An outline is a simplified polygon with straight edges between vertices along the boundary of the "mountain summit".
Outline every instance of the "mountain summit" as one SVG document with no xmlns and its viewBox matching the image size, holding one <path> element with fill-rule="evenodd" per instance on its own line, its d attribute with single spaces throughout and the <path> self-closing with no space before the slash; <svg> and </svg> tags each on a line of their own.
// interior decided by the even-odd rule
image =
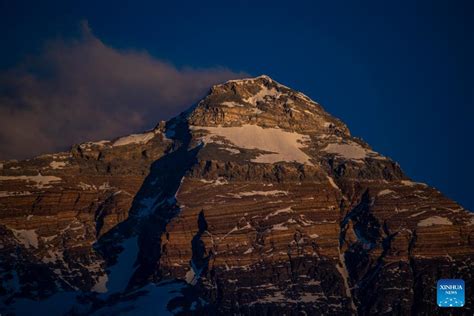
<svg viewBox="0 0 474 316">
<path fill-rule="evenodd" d="M 437 310 L 435 290 L 437 279 L 473 279 L 474 219 L 471 213 L 433 188 L 408 178 L 397 163 L 373 150 L 363 141 L 351 135 L 346 125 L 330 115 L 318 104 L 303 94 L 278 83 L 267 76 L 254 78 L 233 80 L 212 87 L 208 95 L 189 110 L 166 122 L 161 122 L 152 130 L 111 140 L 76 145 L 68 152 L 46 155 L 23 161 L 3 161 L 0 170 L 0 239 L 1 313 L 28 314 L 32 311 L 59 314 L 228 314 L 273 315 L 306 313 L 335 315 L 398 314 L 429 314 Z M 472 289 L 467 286 L 466 297 L 473 298 Z M 463 312 L 472 313 L 471 306 L 465 305 Z"/>
<path fill-rule="evenodd" d="M 209 95 L 202 100 L 194 110 L 189 120 L 191 125 L 213 126 L 217 125 L 228 126 L 239 126 L 245 124 L 253 124 L 265 127 L 270 127 L 309 132 L 326 132 L 329 126 L 342 133 L 348 133 L 347 127 L 342 123 L 325 112 L 320 105 L 313 101 L 303 94 L 280 84 L 265 75 L 255 78 L 229 81 L 223 84 L 214 86 Z"/>
</svg>

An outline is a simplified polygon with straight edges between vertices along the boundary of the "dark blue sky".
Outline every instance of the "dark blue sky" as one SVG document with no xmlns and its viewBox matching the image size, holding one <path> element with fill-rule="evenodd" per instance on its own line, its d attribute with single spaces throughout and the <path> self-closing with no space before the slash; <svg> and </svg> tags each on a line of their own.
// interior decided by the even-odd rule
<svg viewBox="0 0 474 316">
<path fill-rule="evenodd" d="M 77 37 L 79 21 L 87 20 L 95 35 L 108 45 L 116 48 L 145 50 L 155 57 L 181 67 L 203 68 L 221 66 L 255 75 L 267 74 L 284 84 L 301 91 L 321 103 L 326 110 L 346 122 L 354 135 L 362 137 L 376 150 L 396 160 L 410 177 L 434 186 L 469 209 L 474 210 L 473 178 L 473 136 L 474 64 L 474 1 L 309 1 L 305 2 L 251 1 L 151 1 L 147 4 L 134 2 L 78 1 L 75 5 L 44 1 L 40 4 L 2 0 L 0 7 L 2 35 L 2 49 L 0 53 L 0 69 L 7 69 L 40 50 L 47 39 Z"/>
</svg>

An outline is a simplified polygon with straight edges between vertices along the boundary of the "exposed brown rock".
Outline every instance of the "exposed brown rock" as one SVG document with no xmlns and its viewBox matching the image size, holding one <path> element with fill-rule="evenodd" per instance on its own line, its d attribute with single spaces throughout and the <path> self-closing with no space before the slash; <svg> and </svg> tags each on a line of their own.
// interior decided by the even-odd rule
<svg viewBox="0 0 474 316">
<path fill-rule="evenodd" d="M 124 263 L 124 253 L 131 262 L 123 284 L 117 289 L 124 298 L 148 283 L 172 279 L 185 280 L 189 285 L 181 301 L 172 303 L 191 312 L 191 297 L 204 299 L 208 304 L 198 304 L 198 313 L 247 314 L 296 314 L 303 311 L 312 314 L 348 315 L 353 314 L 429 314 L 436 311 L 434 289 L 438 278 L 472 279 L 474 248 L 474 216 L 432 187 L 411 181 L 395 162 L 375 152 L 363 141 L 350 135 L 348 128 L 304 95 L 279 84 L 264 75 L 253 79 L 233 81 L 212 87 L 210 94 L 192 109 L 146 133 L 111 142 L 87 143 L 76 146 L 68 153 L 49 155 L 22 162 L 4 162 L 0 177 L 0 220 L 2 278 L 12 277 L 12 270 L 19 274 L 21 285 L 32 280 L 25 270 L 32 268 L 44 271 L 34 287 L 48 289 L 44 297 L 59 290 L 97 291 L 99 286 L 110 288 L 116 276 L 112 270 Z M 33 288 L 23 287 L 19 291 L 1 287 L 5 302 L 19 296 L 36 297 Z M 99 309 L 107 303 L 97 300 L 91 309 Z M 472 290 L 468 286 L 466 297 L 473 298 Z M 462 311 L 468 314 L 473 311 L 467 305 Z M 115 304 L 111 297 L 107 305 Z"/>
</svg>

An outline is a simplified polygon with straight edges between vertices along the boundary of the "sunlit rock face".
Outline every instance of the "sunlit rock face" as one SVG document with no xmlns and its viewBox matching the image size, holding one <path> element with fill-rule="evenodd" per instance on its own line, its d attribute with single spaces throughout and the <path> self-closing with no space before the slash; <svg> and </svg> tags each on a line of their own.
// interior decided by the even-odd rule
<svg viewBox="0 0 474 316">
<path fill-rule="evenodd" d="M 3 161 L 0 170 L 0 263 L 2 312 L 21 312 L 28 308 L 45 308 L 55 305 L 59 313 L 91 314 L 146 313 L 158 305 L 161 313 L 286 314 L 298 313 L 340 315 L 361 314 L 429 314 L 436 310 L 435 284 L 438 278 L 472 279 L 474 247 L 474 216 L 459 205 L 428 185 L 415 182 L 405 176 L 397 163 L 373 150 L 362 140 L 351 136 L 347 127 L 306 96 L 278 83 L 265 75 L 255 78 L 230 81 L 213 87 L 207 96 L 189 110 L 147 132 L 107 141 L 91 142 L 75 146 L 68 152 L 42 156 L 26 161 Z M 468 286 L 466 296 L 472 297 L 472 290 Z M 68 304 L 55 304 L 59 300 Z"/>
</svg>

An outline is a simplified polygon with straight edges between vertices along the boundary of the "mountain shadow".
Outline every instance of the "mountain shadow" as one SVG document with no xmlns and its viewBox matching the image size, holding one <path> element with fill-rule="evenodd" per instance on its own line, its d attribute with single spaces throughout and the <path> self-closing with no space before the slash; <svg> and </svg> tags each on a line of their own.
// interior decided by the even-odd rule
<svg viewBox="0 0 474 316">
<path fill-rule="evenodd" d="M 197 155 L 202 145 L 190 148 L 191 136 L 190 130 L 184 114 L 183 114 L 167 122 L 166 129 L 168 138 L 172 139 L 172 143 L 164 155 L 152 164 L 148 175 L 141 186 L 132 203 L 128 218 L 114 227 L 100 238 L 95 245 L 95 249 L 102 255 L 108 267 L 116 264 L 120 253 L 124 252 L 124 241 L 136 236 L 138 249 L 135 261 L 133 274 L 128 282 L 127 289 L 136 288 L 144 285 L 150 281 L 159 281 L 161 277 L 159 266 L 161 251 L 161 237 L 165 233 L 167 223 L 180 212 L 180 208 L 175 197 L 185 174 L 197 161 Z"/>
</svg>

